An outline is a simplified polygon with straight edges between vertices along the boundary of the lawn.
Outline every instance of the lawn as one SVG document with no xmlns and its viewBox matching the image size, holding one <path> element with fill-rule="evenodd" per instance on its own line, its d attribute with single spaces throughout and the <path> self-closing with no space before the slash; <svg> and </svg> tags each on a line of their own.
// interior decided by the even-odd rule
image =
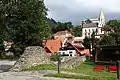
<svg viewBox="0 0 120 80">
<path fill-rule="evenodd" d="M 73 69 L 65 69 L 63 70 L 77 73 L 81 73 L 93 76 L 97 76 L 102 77 L 106 76 L 110 77 L 113 76 L 111 77 L 116 77 L 116 73 L 112 73 L 108 72 L 107 67 L 106 70 L 103 72 L 94 71 L 93 69 L 95 66 L 96 65 L 92 62 L 84 62 L 84 63 L 77 67 Z"/>
<path fill-rule="evenodd" d="M 42 65 L 34 66 L 33 66 L 25 70 L 29 71 L 42 70 L 56 70 L 56 66 L 53 64 L 40 64 Z"/>
<path fill-rule="evenodd" d="M 51 77 L 55 77 L 64 78 L 77 79 L 90 80 L 116 80 L 116 78 L 114 77 L 109 77 L 111 76 L 107 77 L 109 76 L 105 77 L 107 76 L 102 77 L 94 76 L 95 77 L 91 76 L 85 76 L 75 75 L 61 74 L 48 74 L 43 76 Z"/>
<path fill-rule="evenodd" d="M 91 75 L 89 76 L 83 76 L 75 75 L 61 74 L 50 74 L 44 76 L 55 77 L 70 78 L 80 79 L 91 80 L 115 80 L 116 78 L 116 73 L 112 73 L 108 72 L 107 67 L 106 70 L 103 72 L 94 71 L 93 69 L 95 65 L 93 62 L 84 62 L 84 63 L 77 67 L 73 69 L 60 69 L 63 71 L 71 72 L 76 73 L 80 73 L 88 75 Z M 42 64 L 44 65 L 35 66 L 28 69 L 26 69 L 30 71 L 33 70 L 57 70 L 57 67 L 55 65 L 51 64 Z"/>
</svg>

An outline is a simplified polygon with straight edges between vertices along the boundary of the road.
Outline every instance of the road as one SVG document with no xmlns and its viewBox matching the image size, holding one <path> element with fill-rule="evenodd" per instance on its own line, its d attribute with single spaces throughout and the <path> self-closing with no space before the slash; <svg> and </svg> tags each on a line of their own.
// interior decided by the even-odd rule
<svg viewBox="0 0 120 80">
<path fill-rule="evenodd" d="M 16 61 L 4 60 L 0 60 L 0 72 L 5 72 L 9 71 L 9 69 L 13 66 Z"/>
</svg>

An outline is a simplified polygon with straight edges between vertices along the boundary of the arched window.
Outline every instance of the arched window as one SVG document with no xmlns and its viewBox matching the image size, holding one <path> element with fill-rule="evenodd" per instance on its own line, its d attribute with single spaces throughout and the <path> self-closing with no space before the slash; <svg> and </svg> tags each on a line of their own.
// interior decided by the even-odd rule
<svg viewBox="0 0 120 80">
<path fill-rule="evenodd" d="M 96 33 L 98 33 L 98 29 L 96 29 Z"/>
<path fill-rule="evenodd" d="M 101 29 L 101 34 L 102 32 L 102 27 Z"/>
<path fill-rule="evenodd" d="M 89 34 L 91 32 L 89 28 Z"/>
</svg>

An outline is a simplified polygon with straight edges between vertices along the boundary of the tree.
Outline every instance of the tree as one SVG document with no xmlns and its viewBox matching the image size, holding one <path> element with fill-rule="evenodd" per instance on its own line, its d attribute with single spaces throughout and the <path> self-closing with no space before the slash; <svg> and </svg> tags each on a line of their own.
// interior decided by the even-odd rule
<svg viewBox="0 0 120 80">
<path fill-rule="evenodd" d="M 78 37 L 82 36 L 82 27 L 78 25 L 73 27 L 73 31 L 72 31 L 74 36 L 80 36 Z"/>
<path fill-rule="evenodd" d="M 83 45 L 86 46 L 84 47 L 90 49 L 90 47 L 91 39 L 89 37 L 85 37 Z"/>
<path fill-rule="evenodd" d="M 116 44 L 116 41 L 114 36 L 113 38 L 113 34 L 111 35 L 104 35 L 102 39 L 100 40 L 99 44 L 102 45 L 109 45 Z"/>
<path fill-rule="evenodd" d="M 72 22 L 66 22 L 64 23 L 58 22 L 58 24 L 56 28 L 56 33 L 58 31 L 62 31 L 67 30 L 71 32 L 73 28 Z"/>
<path fill-rule="evenodd" d="M 86 25 L 87 24 L 92 22 L 90 21 L 92 20 L 89 19 L 85 20 Z"/>
<path fill-rule="evenodd" d="M 107 25 L 113 29 L 114 29 L 116 35 L 113 37 L 116 37 L 120 43 L 120 20 L 110 20 L 105 24 Z"/>
<path fill-rule="evenodd" d="M 47 13 L 47 9 L 44 4 L 44 1 L 42 0 L 2 0 L 0 3 L 0 12 L 3 12 L 1 13 L 0 14 L 0 18 L 2 25 L 0 25 L 0 28 L 4 28 L 3 29 L 0 33 L 0 36 L 2 36 L 2 39 L 10 40 L 14 41 L 15 45 L 16 45 L 23 49 L 23 51 L 25 47 L 31 45 L 38 45 L 42 46 L 42 41 L 51 37 L 51 29 L 49 25 L 47 23 L 45 18 L 46 18 Z M 7 34 L 3 36 L 2 32 L 4 32 L 4 34 Z"/>
</svg>

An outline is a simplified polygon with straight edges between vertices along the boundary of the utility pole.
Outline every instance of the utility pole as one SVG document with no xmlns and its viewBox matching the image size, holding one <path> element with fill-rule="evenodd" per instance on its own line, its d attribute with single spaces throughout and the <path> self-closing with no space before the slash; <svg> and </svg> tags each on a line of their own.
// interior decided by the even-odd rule
<svg viewBox="0 0 120 80">
<path fill-rule="evenodd" d="M 60 72 L 60 67 L 61 61 L 61 57 L 60 53 L 57 53 L 57 55 L 58 67 L 57 66 L 58 70 L 58 75 Z"/>
</svg>

